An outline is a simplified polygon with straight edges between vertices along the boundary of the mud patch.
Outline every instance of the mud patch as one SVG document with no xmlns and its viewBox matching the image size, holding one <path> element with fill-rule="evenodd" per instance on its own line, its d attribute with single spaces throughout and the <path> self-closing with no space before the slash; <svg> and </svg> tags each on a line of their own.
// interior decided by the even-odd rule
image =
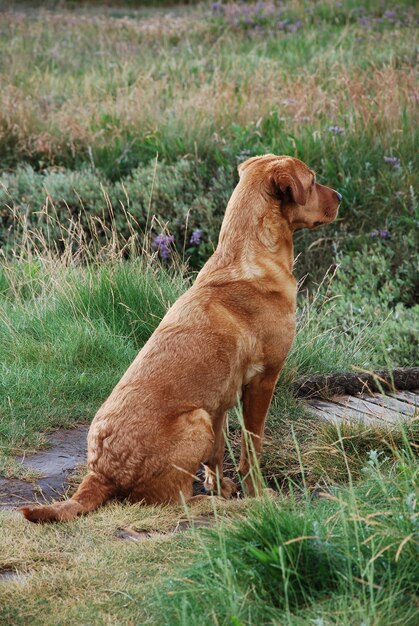
<svg viewBox="0 0 419 626">
<path fill-rule="evenodd" d="M 175 526 L 164 532 L 133 528 L 117 528 L 114 534 L 115 538 L 136 542 L 146 541 L 152 539 L 162 539 L 178 532 L 183 532 L 192 529 L 211 527 L 214 523 L 215 519 L 213 514 L 204 513 L 192 518 L 183 518 L 179 520 Z"/>
<path fill-rule="evenodd" d="M 27 469 L 40 475 L 41 477 L 30 483 L 23 480 L 0 478 L 0 509 L 16 507 L 29 503 L 38 502 L 43 503 L 60 497 L 68 488 L 68 478 L 77 466 L 86 462 L 87 442 L 87 433 L 90 425 L 82 425 L 76 428 L 59 430 L 47 437 L 50 446 L 47 450 L 16 459 L 20 463 Z"/>
<path fill-rule="evenodd" d="M 10 568 L 4 568 L 0 570 L 0 584 L 3 582 L 15 582 L 21 584 L 25 584 L 26 580 L 28 579 L 29 575 L 28 573 L 23 573 L 19 572 L 14 569 Z"/>
</svg>

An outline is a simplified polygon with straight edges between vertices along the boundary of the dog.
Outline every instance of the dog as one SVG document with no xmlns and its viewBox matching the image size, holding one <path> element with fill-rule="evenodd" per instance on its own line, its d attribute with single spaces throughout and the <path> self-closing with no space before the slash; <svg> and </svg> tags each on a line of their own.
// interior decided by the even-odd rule
<svg viewBox="0 0 419 626">
<path fill-rule="evenodd" d="M 216 476 L 219 496 L 230 497 L 234 490 L 234 482 L 223 476 L 226 415 L 241 397 L 244 423 L 239 468 L 247 494 L 259 493 L 254 468 L 261 451 L 265 420 L 277 380 L 294 339 L 297 284 L 293 274 L 293 231 L 331 223 L 337 216 L 341 194 L 317 182 L 313 170 L 296 158 L 268 154 L 248 159 L 238 167 L 239 181 L 228 203 L 215 252 L 199 273 L 192 287 L 175 302 L 95 416 L 88 434 L 88 473 L 71 499 L 45 506 L 26 506 L 20 509 L 25 518 L 33 522 L 66 521 L 95 509 L 113 496 L 147 504 L 187 502 L 193 497 L 192 484 L 200 463 L 206 463 L 206 489 L 214 489 Z"/>
</svg>

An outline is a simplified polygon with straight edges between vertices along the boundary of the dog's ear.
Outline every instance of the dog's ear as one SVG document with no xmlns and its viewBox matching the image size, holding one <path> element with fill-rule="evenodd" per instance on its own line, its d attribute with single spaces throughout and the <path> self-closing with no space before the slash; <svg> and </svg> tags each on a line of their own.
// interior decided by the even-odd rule
<svg viewBox="0 0 419 626">
<path fill-rule="evenodd" d="M 282 198 L 288 195 L 292 201 L 300 205 L 305 205 L 307 200 L 307 193 L 301 180 L 295 171 L 290 172 L 283 166 L 279 166 L 274 170 L 273 181 L 274 191 Z"/>
</svg>

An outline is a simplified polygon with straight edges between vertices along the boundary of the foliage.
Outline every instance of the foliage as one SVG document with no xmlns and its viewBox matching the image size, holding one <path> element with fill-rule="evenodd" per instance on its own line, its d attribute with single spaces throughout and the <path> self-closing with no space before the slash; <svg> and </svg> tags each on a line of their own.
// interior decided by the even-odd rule
<svg viewBox="0 0 419 626">
<path fill-rule="evenodd" d="M 311 623 L 334 624 L 414 624 L 418 615 L 412 597 L 419 581 L 419 570 L 417 560 L 417 521 L 415 488 L 417 469 L 412 450 L 406 445 L 396 463 L 384 470 L 380 455 L 371 450 L 365 469 L 366 479 L 359 484 L 322 493 L 320 502 L 304 497 L 256 502 L 238 519 L 224 524 L 220 529 L 205 532 L 190 564 L 158 590 L 156 609 L 162 624 L 246 624 L 277 623 L 302 624 Z"/>
</svg>

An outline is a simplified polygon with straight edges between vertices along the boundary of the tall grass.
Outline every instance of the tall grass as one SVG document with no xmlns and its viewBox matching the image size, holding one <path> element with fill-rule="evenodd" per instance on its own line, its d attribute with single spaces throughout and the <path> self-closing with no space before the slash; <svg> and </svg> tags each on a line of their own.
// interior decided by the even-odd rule
<svg viewBox="0 0 419 626">
<path fill-rule="evenodd" d="M 185 249 L 192 267 L 199 268 L 215 247 L 225 205 L 235 183 L 237 162 L 252 154 L 267 152 L 287 153 L 300 157 L 316 170 L 320 181 L 339 189 L 344 198 L 338 221 L 323 232 L 303 232 L 296 234 L 297 276 L 308 275 L 307 286 L 321 280 L 330 265 L 340 263 L 337 293 L 346 292 L 334 309 L 350 335 L 354 326 L 378 316 L 385 321 L 381 340 L 375 350 L 404 365 L 416 360 L 414 326 L 417 278 L 415 265 L 417 196 L 414 175 L 417 158 L 414 57 L 415 13 L 414 3 L 366 2 L 362 7 L 350 0 L 337 5 L 326 0 L 316 3 L 297 0 L 283 4 L 259 5 L 227 3 L 221 11 L 207 5 L 162 11 L 85 8 L 75 11 L 7 10 L 2 16 L 5 27 L 0 34 L 0 152 L 4 171 L 0 179 L 0 241 L 9 251 L 20 242 L 12 221 L 16 214 L 41 231 L 58 251 L 63 233 L 59 224 L 81 220 L 87 241 L 106 240 L 106 229 L 115 229 L 127 239 L 131 236 L 127 214 L 146 232 L 150 214 L 155 214 L 173 236 L 180 255 Z M 46 224 L 45 216 L 52 203 L 57 213 L 57 223 Z M 200 245 L 190 245 L 191 233 L 198 227 L 203 233 Z M 156 222 L 153 237 L 161 231 Z"/>
<path fill-rule="evenodd" d="M 415 594 L 419 581 L 417 520 L 415 487 L 418 471 L 413 451 L 406 442 L 395 463 L 385 470 L 380 456 L 372 450 L 364 468 L 364 481 L 354 484 L 349 473 L 349 487 L 321 492 L 319 501 L 305 495 L 276 500 L 265 499 L 247 507 L 245 514 L 212 530 L 202 533 L 191 564 L 159 588 L 155 603 L 160 622 L 166 624 L 198 625 L 215 624 L 339 624 L 414 625 L 419 614 Z"/>
<path fill-rule="evenodd" d="M 39 445 L 42 432 L 54 427 L 72 424 L 76 421 L 90 421 L 97 409 L 156 327 L 168 308 L 185 289 L 189 279 L 183 277 L 180 265 L 173 271 L 165 270 L 151 250 L 147 238 L 134 233 L 128 242 L 119 237 L 115 231 L 107 231 L 107 245 L 99 244 L 97 239 L 86 240 L 80 223 L 61 225 L 62 234 L 60 251 L 55 250 L 48 238 L 48 223 L 57 221 L 54 215 L 46 223 L 45 231 L 30 229 L 24 220 L 15 226 L 23 229 L 22 244 L 11 260 L 4 259 L 0 269 L 0 340 L 1 366 L 0 389 L 0 436 L 3 450 Z M 137 252 L 129 263 L 123 262 L 126 245 Z M 96 220 L 91 225 L 92 232 L 99 226 Z"/>
<path fill-rule="evenodd" d="M 296 155 L 316 170 L 320 181 L 339 189 L 344 198 L 338 221 L 323 232 L 304 232 L 296 234 L 296 251 L 302 254 L 295 269 L 299 277 L 309 273 L 308 286 L 321 279 L 331 264 L 338 262 L 345 266 L 348 293 L 353 291 L 368 259 L 374 265 L 369 278 L 379 277 L 373 289 L 385 293 L 377 315 L 392 318 L 389 346 L 397 344 L 397 325 L 403 325 L 405 362 L 414 360 L 411 307 L 416 303 L 417 277 L 412 261 L 416 248 L 415 230 L 417 206 L 414 175 L 417 159 L 414 56 L 415 8 L 412 3 L 369 2 L 360 7 L 351 0 L 337 5 L 326 0 L 316 3 L 297 0 L 275 6 L 275 17 L 267 18 L 268 2 L 260 10 L 249 4 L 227 4 L 223 13 L 206 6 L 162 11 L 86 8 L 75 11 L 10 10 L 1 15 L 5 26 L 0 35 L 0 154 L 4 171 L 0 179 L 0 242 L 9 250 L 19 242 L 13 227 L 13 214 L 17 214 L 45 233 L 45 204 L 54 203 L 60 225 L 71 219 L 82 220 L 88 240 L 103 235 L 103 228 L 115 228 L 128 239 L 127 212 L 145 232 L 150 211 L 168 228 L 180 254 L 186 248 L 192 267 L 199 268 L 214 248 L 226 202 L 235 183 L 237 162 L 253 154 L 272 152 Z M 367 320 L 373 313 L 363 302 L 341 312 L 342 320 L 357 316 Z M 49 223 L 50 240 L 59 247 L 60 227 Z M 189 245 L 191 234 L 197 227 L 203 231 L 201 245 Z M 92 236 L 88 230 L 90 216 L 103 220 Z M 280 21 L 300 25 L 296 30 L 278 26 Z M 375 232 L 390 233 L 385 239 L 370 236 Z M 352 256 L 358 255 L 357 273 L 352 268 Z"/>
<path fill-rule="evenodd" d="M 46 430 L 83 421 L 89 421 L 160 321 L 167 309 L 188 286 L 192 278 L 178 256 L 174 267 L 166 267 L 153 250 L 149 234 L 141 233 L 127 212 L 129 238 L 122 237 L 115 227 L 107 228 L 101 219 L 86 216 L 89 238 L 80 220 L 73 219 L 62 225 L 54 204 L 49 200 L 39 229 L 31 227 L 25 219 L 15 221 L 15 229 L 21 229 L 21 244 L 12 257 L 4 257 L 0 270 L 0 353 L 1 357 L 0 396 L 0 440 L 3 455 L 40 445 Z M 336 295 L 330 294 L 333 276 L 328 274 L 313 298 L 301 297 L 297 338 L 281 378 L 268 421 L 266 453 L 263 467 L 267 476 L 282 482 L 288 475 L 300 475 L 296 465 L 290 426 L 293 420 L 298 438 L 306 450 L 305 459 L 315 484 L 323 472 L 321 456 L 313 452 L 313 432 L 327 450 L 332 437 L 325 426 L 321 432 L 305 414 L 303 406 L 293 397 L 291 386 L 296 376 L 308 373 L 346 370 L 352 366 L 369 367 L 379 364 L 382 352 L 378 338 L 384 328 L 370 317 L 370 326 L 366 328 L 363 322 L 343 326 L 335 312 Z M 50 224 L 60 229 L 60 240 L 50 237 Z M 369 437 L 368 432 L 359 433 L 358 442 Z M 339 480 L 340 464 L 336 466 L 335 478 Z M 233 431 L 239 432 L 238 424 L 232 420 Z M 233 433 L 234 446 L 238 444 L 237 436 Z M 384 359 L 384 365 L 395 362 Z"/>
</svg>

